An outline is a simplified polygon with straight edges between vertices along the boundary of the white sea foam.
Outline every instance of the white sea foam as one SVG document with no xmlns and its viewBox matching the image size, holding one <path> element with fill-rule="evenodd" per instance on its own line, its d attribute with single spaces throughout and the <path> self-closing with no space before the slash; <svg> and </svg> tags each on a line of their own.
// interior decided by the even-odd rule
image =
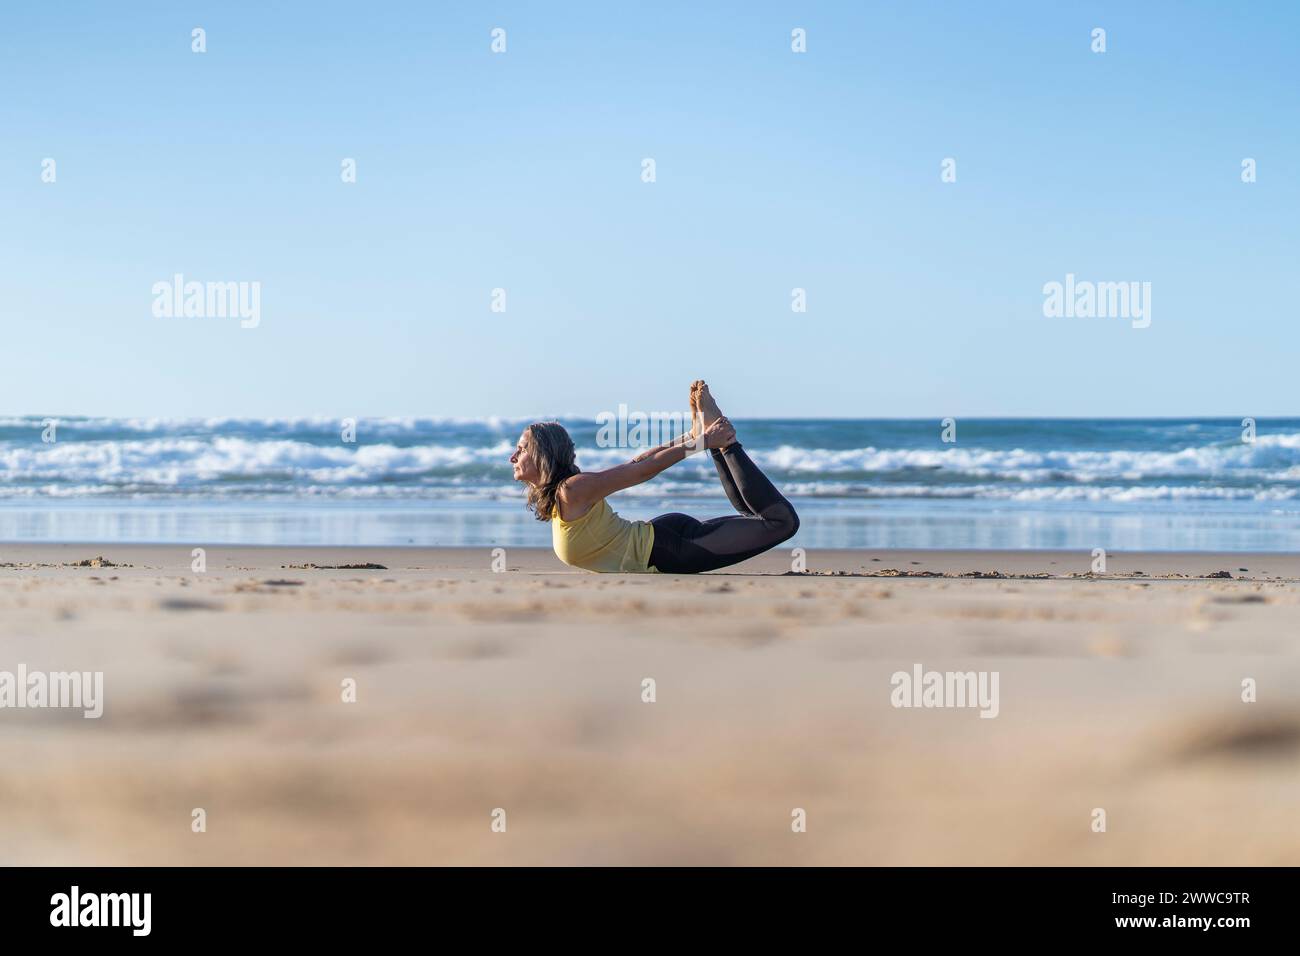
<svg viewBox="0 0 1300 956">
<path fill-rule="evenodd" d="M 1155 476 L 1212 476 L 1234 472 L 1253 472 L 1286 481 L 1285 474 L 1300 475 L 1300 434 L 1262 436 L 1253 444 L 1240 443 L 1183 448 L 1175 451 L 1131 450 L 1083 450 L 1037 451 L 951 447 L 942 449 L 882 449 L 871 447 L 844 450 L 808 449 L 784 445 L 772 451 L 752 453 L 756 461 L 791 472 L 880 474 L 916 470 L 1034 481 L 1057 475 L 1081 481 L 1113 476 L 1133 479 Z"/>
<path fill-rule="evenodd" d="M 156 419 L 87 419 L 60 421 L 58 440 L 47 445 L 40 440 L 41 419 L 29 416 L 0 419 L 0 429 L 10 429 L 0 440 L 0 498 L 178 495 L 218 498 L 259 495 L 382 500 L 426 496 L 497 500 L 517 495 L 508 464 L 519 421 L 413 418 L 362 420 L 355 445 L 339 440 L 334 418 L 214 419 L 179 422 Z M 976 499 L 1013 502 L 1286 501 L 1300 496 L 1300 432 L 1260 434 L 1253 444 L 1231 441 L 1193 445 L 1186 424 L 1174 427 L 1188 444 L 1164 449 L 1080 449 L 992 448 L 961 444 L 920 448 L 858 447 L 846 449 L 806 447 L 790 443 L 747 445 L 749 453 L 791 496 L 861 498 Z M 624 492 L 629 498 L 716 497 L 721 493 L 711 458 L 700 454 L 648 484 Z M 603 469 L 630 459 L 634 449 L 582 446 L 577 457 L 583 470 Z"/>
</svg>

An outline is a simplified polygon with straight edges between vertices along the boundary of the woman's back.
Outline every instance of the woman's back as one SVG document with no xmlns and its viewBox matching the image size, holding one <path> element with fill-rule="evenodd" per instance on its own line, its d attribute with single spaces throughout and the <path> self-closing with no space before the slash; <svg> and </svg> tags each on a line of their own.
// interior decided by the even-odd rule
<svg viewBox="0 0 1300 956">
<path fill-rule="evenodd" d="M 653 529 L 649 522 L 624 520 L 602 498 L 579 518 L 566 522 L 560 515 L 560 502 L 556 500 L 551 516 L 553 547 L 556 554 L 565 564 L 596 572 L 647 572 L 653 543 Z"/>
</svg>

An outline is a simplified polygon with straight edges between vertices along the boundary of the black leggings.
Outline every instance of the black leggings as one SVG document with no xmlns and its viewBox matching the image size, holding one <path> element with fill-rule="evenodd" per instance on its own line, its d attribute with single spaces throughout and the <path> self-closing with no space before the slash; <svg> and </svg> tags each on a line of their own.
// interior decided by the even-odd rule
<svg viewBox="0 0 1300 956">
<path fill-rule="evenodd" d="M 654 540 L 649 565 L 661 573 L 696 573 L 714 570 L 736 564 L 770 549 L 793 536 L 799 528 L 799 519 L 794 509 L 746 454 L 738 442 L 723 450 L 710 450 L 726 495 L 739 514 L 702 521 L 681 513 L 670 513 L 653 518 Z"/>
</svg>

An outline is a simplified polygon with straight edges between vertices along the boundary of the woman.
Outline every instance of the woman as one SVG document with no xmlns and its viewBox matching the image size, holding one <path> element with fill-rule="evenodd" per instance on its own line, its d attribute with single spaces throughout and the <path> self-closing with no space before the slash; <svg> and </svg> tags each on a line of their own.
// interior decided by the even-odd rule
<svg viewBox="0 0 1300 956">
<path fill-rule="evenodd" d="M 800 525 L 794 509 L 747 456 L 702 380 L 691 385 L 692 432 L 643 453 L 627 463 L 600 472 L 582 473 L 576 466 L 574 445 L 566 430 L 557 422 L 534 423 L 525 429 L 511 458 L 515 480 L 528 484 L 527 505 L 539 519 L 551 521 L 554 551 L 565 564 L 596 572 L 699 573 L 733 565 L 770 549 L 793 536 Z M 681 513 L 664 514 L 648 522 L 623 520 L 607 505 L 607 496 L 648 480 L 702 447 L 709 449 L 727 497 L 740 514 L 701 521 Z"/>
</svg>

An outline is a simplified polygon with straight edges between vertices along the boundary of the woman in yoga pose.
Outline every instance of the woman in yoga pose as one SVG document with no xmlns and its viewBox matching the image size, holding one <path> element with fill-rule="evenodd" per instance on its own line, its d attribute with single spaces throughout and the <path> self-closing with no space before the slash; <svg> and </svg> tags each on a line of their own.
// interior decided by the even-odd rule
<svg viewBox="0 0 1300 956">
<path fill-rule="evenodd" d="M 538 519 L 551 521 L 554 551 L 565 564 L 597 572 L 699 573 L 733 565 L 770 549 L 793 536 L 800 525 L 796 511 L 749 458 L 702 380 L 691 385 L 692 432 L 642 453 L 629 462 L 600 472 L 581 473 L 575 464 L 575 447 L 566 430 L 557 422 L 534 423 L 525 429 L 510 460 L 514 468 L 514 479 L 528 485 L 527 503 Z M 739 514 L 702 521 L 680 513 L 665 514 L 648 521 L 629 521 L 618 516 L 608 505 L 606 496 L 647 481 L 699 448 L 709 449 L 726 495 Z"/>
</svg>

